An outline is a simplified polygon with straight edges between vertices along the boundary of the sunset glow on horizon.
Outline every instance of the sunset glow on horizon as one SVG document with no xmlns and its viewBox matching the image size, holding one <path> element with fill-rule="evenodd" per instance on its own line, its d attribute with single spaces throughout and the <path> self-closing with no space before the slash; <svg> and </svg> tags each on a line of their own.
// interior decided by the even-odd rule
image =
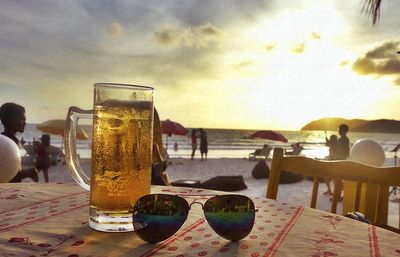
<svg viewBox="0 0 400 257">
<path fill-rule="evenodd" d="M 114 3 L 99 1 L 56 2 L 41 0 L 35 3 L 6 1 L 0 2 L 0 17 L 3 21 L 0 26 L 0 54 L 2 61 L 0 72 L 0 103 L 12 101 L 25 106 L 29 123 L 65 117 L 68 107 L 73 105 L 91 109 L 94 82 L 110 82 L 147 85 L 155 88 L 155 104 L 162 120 L 169 119 L 180 122 L 186 127 L 297 130 L 310 121 L 325 117 L 334 117 L 370 119 L 400 119 L 400 54 L 395 53 L 400 50 L 399 15 L 400 1 L 383 1 L 380 24 L 373 26 L 361 9 L 363 1 L 260 1 L 225 0 L 221 1 L 121 1 Z"/>
</svg>

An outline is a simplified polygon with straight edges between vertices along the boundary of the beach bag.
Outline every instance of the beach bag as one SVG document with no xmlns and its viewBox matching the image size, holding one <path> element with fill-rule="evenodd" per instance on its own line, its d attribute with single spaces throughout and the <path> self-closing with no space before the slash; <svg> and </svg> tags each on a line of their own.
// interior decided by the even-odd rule
<svg viewBox="0 0 400 257">
<path fill-rule="evenodd" d="M 163 174 L 161 173 L 165 172 L 167 166 L 165 161 L 161 163 L 159 162 L 155 162 L 154 164 L 153 162 L 152 169 L 151 184 L 154 185 L 168 185 L 166 181 L 163 178 Z"/>
<path fill-rule="evenodd" d="M 284 169 L 281 173 L 279 184 L 286 184 L 295 183 L 303 180 L 303 175 L 295 173 L 288 171 L 284 171 Z"/>
<path fill-rule="evenodd" d="M 253 178 L 258 179 L 268 178 L 270 169 L 269 168 L 265 161 L 266 160 L 259 160 L 255 166 L 252 171 L 252 174 Z"/>
<path fill-rule="evenodd" d="M 153 136 L 153 161 L 152 165 L 151 184 L 154 185 L 170 185 L 170 182 L 168 180 L 168 175 L 166 171 L 167 167 L 167 163 L 166 158 L 167 160 L 166 152 L 162 145 L 162 140 L 161 123 L 156 109 L 154 107 L 154 113 Z"/>
<path fill-rule="evenodd" d="M 200 180 L 179 180 L 172 182 L 171 185 L 174 186 L 184 187 L 199 188 L 201 183 Z"/>
<path fill-rule="evenodd" d="M 220 176 L 214 177 L 200 184 L 200 188 L 208 189 L 212 190 L 229 191 L 237 191 L 242 190 L 247 188 L 247 187 L 244 181 L 243 176 L 239 175 L 240 176 Z"/>
<path fill-rule="evenodd" d="M 253 178 L 260 179 L 267 178 L 269 177 L 270 169 L 264 160 L 259 160 L 252 172 L 252 174 Z M 303 176 L 300 174 L 295 173 L 287 171 L 282 171 L 281 174 L 279 184 L 286 184 L 295 183 L 300 181 L 303 180 Z"/>
</svg>

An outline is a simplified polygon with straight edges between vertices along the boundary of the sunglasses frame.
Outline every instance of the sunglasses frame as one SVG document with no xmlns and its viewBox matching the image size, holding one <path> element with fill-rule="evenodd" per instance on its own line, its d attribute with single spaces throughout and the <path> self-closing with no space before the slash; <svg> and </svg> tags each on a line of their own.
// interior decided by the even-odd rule
<svg viewBox="0 0 400 257">
<path fill-rule="evenodd" d="M 135 220 L 135 213 L 136 205 L 139 201 L 148 197 L 155 196 L 170 196 L 176 199 L 184 200 L 187 204 L 188 208 L 185 211 L 185 219 L 173 233 L 167 237 L 161 240 L 147 240 L 141 236 L 140 229 L 141 231 L 142 227 L 135 228 L 134 230 L 138 237 L 147 242 L 152 244 L 160 242 L 172 237 L 175 233 L 179 231 L 186 221 L 189 215 L 192 205 L 196 204 L 200 204 L 202 207 L 204 217 L 208 224 L 212 229 L 215 233 L 224 238 L 231 241 L 238 241 L 244 238 L 252 231 L 255 221 L 255 215 L 258 210 L 255 206 L 254 201 L 249 197 L 244 195 L 236 194 L 174 194 L 156 193 L 154 194 L 150 194 L 143 196 L 136 201 L 133 207 L 133 216 L 132 216 L 134 227 L 136 223 Z M 226 196 L 234 197 L 236 196 L 241 198 L 245 198 L 246 200 L 251 202 L 253 211 L 248 213 L 253 215 L 252 220 L 251 228 L 249 230 L 245 235 L 238 238 L 234 237 L 225 236 L 218 231 L 216 229 L 210 222 L 206 214 L 205 205 L 207 205 L 207 202 L 216 197 L 228 197 Z M 203 198 L 195 198 L 191 203 L 184 197 L 208 197 L 207 199 Z M 203 203 L 198 200 L 207 200 Z"/>
</svg>

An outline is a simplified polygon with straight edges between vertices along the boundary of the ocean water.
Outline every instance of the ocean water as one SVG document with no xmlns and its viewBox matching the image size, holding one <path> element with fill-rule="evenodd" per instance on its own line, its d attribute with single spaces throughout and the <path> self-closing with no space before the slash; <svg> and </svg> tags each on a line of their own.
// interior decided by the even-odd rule
<svg viewBox="0 0 400 257">
<path fill-rule="evenodd" d="M 209 149 L 208 154 L 208 158 L 245 158 L 256 149 L 261 148 L 263 144 L 267 143 L 275 147 L 282 147 L 289 150 L 292 143 L 300 142 L 304 147 L 302 154 L 311 157 L 323 158 L 328 155 L 328 149 L 325 145 L 325 135 L 324 131 L 278 131 L 287 138 L 289 142 L 285 143 L 261 139 L 250 139 L 249 136 L 256 130 L 218 129 L 209 129 L 205 128 L 208 136 Z M 400 134 L 372 133 L 364 133 L 348 132 L 351 144 L 354 144 L 357 140 L 366 138 L 374 140 L 380 144 L 384 150 L 387 158 L 394 158 L 394 153 L 390 151 L 400 142 Z M 163 135 L 164 146 L 167 148 L 168 153 L 171 158 L 190 158 L 191 150 L 191 140 L 190 135 L 184 136 L 175 136 L 167 137 L 167 135 Z M 31 142 L 33 138 L 38 139 L 43 133 L 36 128 L 36 124 L 27 124 L 24 134 L 17 134 L 20 139 L 22 136 L 27 143 Z M 91 139 L 87 140 L 77 140 L 77 150 L 81 157 L 88 158 L 92 155 L 90 149 Z M 59 136 L 51 136 L 51 144 L 60 147 L 63 139 Z M 83 125 L 82 127 L 88 134 L 91 138 L 91 126 Z M 332 134 L 337 134 L 337 131 L 327 131 L 328 137 Z M 177 152 L 173 149 L 174 142 L 177 142 L 178 146 Z M 200 158 L 200 152 L 198 148 L 194 157 Z M 188 131 L 192 130 L 189 127 Z"/>
</svg>

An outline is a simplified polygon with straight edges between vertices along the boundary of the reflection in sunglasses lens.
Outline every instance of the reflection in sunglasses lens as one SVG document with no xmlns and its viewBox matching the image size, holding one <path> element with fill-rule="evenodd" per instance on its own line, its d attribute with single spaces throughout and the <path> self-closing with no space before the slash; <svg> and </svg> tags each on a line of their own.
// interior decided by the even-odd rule
<svg viewBox="0 0 400 257">
<path fill-rule="evenodd" d="M 233 241 L 237 241 L 247 236 L 251 231 L 254 223 L 255 215 L 255 206 L 251 199 L 245 196 L 239 195 L 221 195 L 210 198 L 204 205 L 204 214 L 209 224 L 217 234 L 224 238 Z"/>
<path fill-rule="evenodd" d="M 152 195 L 147 195 L 139 199 L 135 204 L 133 210 L 133 221 L 135 233 L 143 240 L 152 243 L 156 243 L 165 240 L 174 234 L 184 223 L 187 217 L 189 210 L 189 206 L 186 200 L 177 196 L 164 194 L 154 194 Z"/>
</svg>

